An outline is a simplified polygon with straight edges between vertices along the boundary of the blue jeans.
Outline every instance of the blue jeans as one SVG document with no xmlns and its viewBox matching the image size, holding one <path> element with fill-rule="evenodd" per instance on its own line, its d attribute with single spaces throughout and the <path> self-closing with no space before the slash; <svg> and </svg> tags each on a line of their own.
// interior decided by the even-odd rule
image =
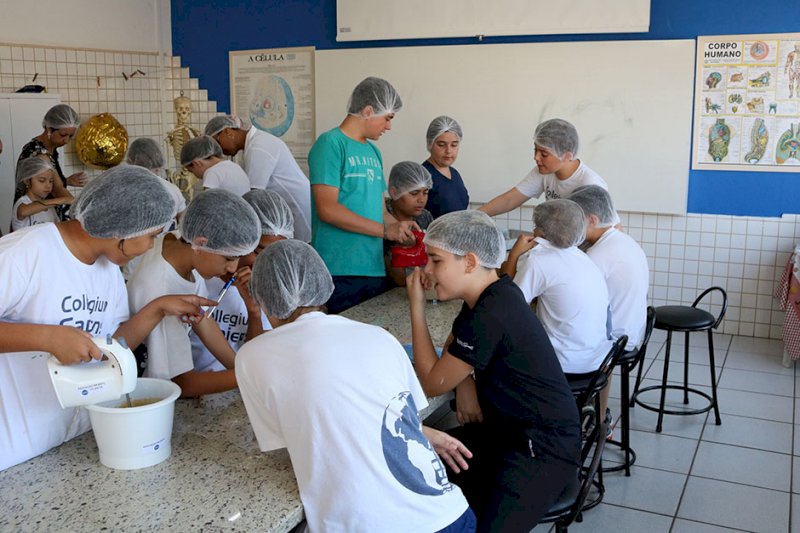
<svg viewBox="0 0 800 533">
<path fill-rule="evenodd" d="M 475 515 L 469 506 L 466 511 L 455 521 L 448 526 L 435 533 L 475 533 L 477 525 L 477 520 Z"/>
</svg>

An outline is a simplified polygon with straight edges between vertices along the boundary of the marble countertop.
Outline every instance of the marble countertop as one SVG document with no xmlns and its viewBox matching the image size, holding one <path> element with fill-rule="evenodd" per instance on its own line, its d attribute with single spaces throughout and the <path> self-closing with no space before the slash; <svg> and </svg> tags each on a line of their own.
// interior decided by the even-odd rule
<svg viewBox="0 0 800 533">
<path fill-rule="evenodd" d="M 197 399 L 177 400 L 172 440 L 172 455 L 168 460 L 149 468 L 127 471 L 110 469 L 100 464 L 93 434 L 89 432 L 29 461 L 0 472 L 0 500 L 4 508 L 0 516 L 0 531 L 80 531 L 227 530 L 281 532 L 288 531 L 303 519 L 303 511 L 289 457 L 285 449 L 264 453 L 259 451 L 238 390 Z M 407 303 L 404 289 L 395 289 L 342 313 L 349 318 L 385 327 L 403 343 L 411 342 Z M 427 315 L 434 343 L 439 346 L 445 341 L 461 303 L 449 302 L 428 306 Z M 430 413 L 446 401 L 448 397 L 437 397 L 422 414 Z"/>
</svg>

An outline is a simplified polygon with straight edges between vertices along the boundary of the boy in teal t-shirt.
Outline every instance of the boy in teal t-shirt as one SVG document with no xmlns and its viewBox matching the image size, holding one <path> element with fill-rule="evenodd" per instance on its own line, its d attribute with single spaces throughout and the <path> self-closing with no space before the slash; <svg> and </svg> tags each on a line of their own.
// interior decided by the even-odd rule
<svg viewBox="0 0 800 533">
<path fill-rule="evenodd" d="M 370 77 L 358 84 L 350 97 L 347 116 L 340 126 L 324 133 L 317 139 L 309 154 L 310 177 L 312 193 L 312 244 L 325 262 L 333 277 L 335 290 L 327 304 L 329 313 L 337 313 L 385 291 L 390 287 L 385 274 L 382 243 L 383 239 L 399 242 L 413 242 L 412 230 L 419 228 L 412 222 L 399 222 L 386 212 L 382 194 L 386 190 L 381 153 L 372 141 L 378 140 L 383 133 L 391 129 L 391 121 L 402 106 L 402 102 L 396 90 L 386 80 Z"/>
</svg>

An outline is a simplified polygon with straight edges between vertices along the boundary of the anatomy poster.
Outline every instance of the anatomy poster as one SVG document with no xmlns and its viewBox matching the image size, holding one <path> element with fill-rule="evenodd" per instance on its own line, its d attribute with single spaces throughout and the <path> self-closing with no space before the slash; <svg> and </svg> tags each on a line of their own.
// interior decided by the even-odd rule
<svg viewBox="0 0 800 533">
<path fill-rule="evenodd" d="M 308 174 L 307 156 L 315 138 L 314 95 L 314 47 L 269 49 L 229 52 L 230 86 L 232 113 L 238 116 L 246 126 L 252 126 L 281 138 L 288 146 L 301 168 Z"/>
<path fill-rule="evenodd" d="M 794 34 L 779 34 L 699 37 L 697 51 L 693 161 L 693 169 L 716 170 L 751 170 L 800 172 L 800 33 Z"/>
</svg>

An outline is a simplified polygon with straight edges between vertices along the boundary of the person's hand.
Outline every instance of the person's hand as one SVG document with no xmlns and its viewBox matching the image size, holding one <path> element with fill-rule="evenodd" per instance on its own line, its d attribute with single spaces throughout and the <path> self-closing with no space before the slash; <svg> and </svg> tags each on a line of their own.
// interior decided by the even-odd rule
<svg viewBox="0 0 800 533">
<path fill-rule="evenodd" d="M 453 472 L 458 473 L 462 470 L 467 470 L 469 466 L 466 460 L 472 458 L 473 454 L 462 442 L 446 433 L 423 425 L 424 433 L 433 447 L 438 456 L 447 463 Z"/>
<path fill-rule="evenodd" d="M 53 355 L 63 364 L 75 364 L 83 362 L 87 362 L 93 359 L 101 359 L 102 353 L 98 347 L 92 340 L 92 335 L 84 331 L 74 327 L 64 326 L 52 326 L 48 332 L 48 339 L 49 352 Z"/>
<path fill-rule="evenodd" d="M 67 184 L 71 186 L 78 187 L 82 187 L 86 184 L 86 179 L 85 172 L 80 171 L 71 175 L 67 179 Z"/>
<path fill-rule="evenodd" d="M 460 394 L 456 393 L 456 413 L 458 422 L 462 425 L 469 423 L 482 422 L 483 418 L 482 411 L 477 398 L 477 394 Z M 467 379 L 471 379 L 469 376 Z"/>
<path fill-rule="evenodd" d="M 204 312 L 201 306 L 214 306 L 218 303 L 213 300 L 195 295 L 167 295 L 159 297 L 155 300 L 164 316 L 179 316 L 182 322 L 190 324 L 194 324 L 200 322 L 204 317 Z"/>
<path fill-rule="evenodd" d="M 238 291 L 248 311 L 260 311 L 260 307 L 255 301 L 250 291 L 249 284 L 252 274 L 252 269 L 249 265 L 238 269 L 235 274 L 236 279 L 233 284 Z"/>
<path fill-rule="evenodd" d="M 424 273 L 419 267 L 415 267 L 413 271 L 406 277 L 406 286 L 409 302 L 412 312 L 417 310 L 424 309 L 425 303 L 425 298 L 423 281 Z"/>
<path fill-rule="evenodd" d="M 520 234 L 517 238 L 508 256 L 513 256 L 518 257 L 535 247 L 537 243 L 535 240 L 535 236 L 530 234 Z"/>
<path fill-rule="evenodd" d="M 415 244 L 416 238 L 413 233 L 413 231 L 421 231 L 418 225 L 413 221 L 403 221 L 386 224 L 385 239 L 391 241 L 399 243 L 403 245 L 408 246 Z"/>
</svg>

